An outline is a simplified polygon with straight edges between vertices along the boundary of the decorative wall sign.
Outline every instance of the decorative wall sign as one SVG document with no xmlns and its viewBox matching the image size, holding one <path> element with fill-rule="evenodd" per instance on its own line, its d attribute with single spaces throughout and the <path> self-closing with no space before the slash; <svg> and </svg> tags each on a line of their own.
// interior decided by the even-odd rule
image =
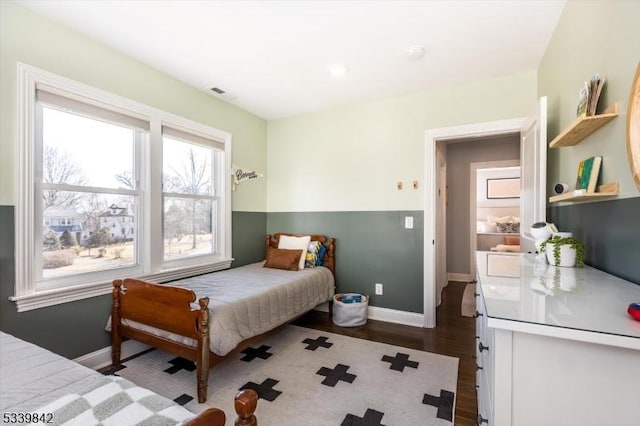
<svg viewBox="0 0 640 426">
<path fill-rule="evenodd" d="M 237 185 L 244 182 L 254 179 L 259 178 L 264 178 L 264 175 L 253 170 L 249 170 L 245 168 L 242 168 L 234 164 L 231 169 L 231 173 L 233 177 L 233 181 L 232 190 L 235 190 Z"/>
<path fill-rule="evenodd" d="M 496 179 L 487 179 L 487 199 L 520 198 L 520 178 L 498 178 Z"/>
</svg>

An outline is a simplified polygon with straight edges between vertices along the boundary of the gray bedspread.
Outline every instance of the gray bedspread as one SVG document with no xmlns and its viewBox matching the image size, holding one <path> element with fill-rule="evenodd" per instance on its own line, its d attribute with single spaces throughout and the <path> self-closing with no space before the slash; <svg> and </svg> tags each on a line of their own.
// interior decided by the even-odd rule
<svg viewBox="0 0 640 426">
<path fill-rule="evenodd" d="M 173 425 L 180 424 L 194 414 L 168 399 L 119 377 L 106 376 L 42 348 L 0 331 L 0 413 L 2 413 L 2 423 L 15 424 L 94 425 L 131 425 L 154 424 Z M 26 416 L 32 416 L 39 413 L 38 421 L 19 421 Z"/>
<path fill-rule="evenodd" d="M 264 261 L 240 267 L 172 282 L 170 285 L 192 289 L 198 297 L 210 297 L 210 350 L 219 355 L 226 355 L 242 341 L 271 330 L 289 321 L 321 304 L 330 300 L 334 294 L 334 276 L 327 267 L 309 268 L 297 271 L 287 271 L 263 267 Z M 196 345 L 191 339 L 141 324 L 123 320 L 123 323 L 146 330 L 151 333 L 190 345 Z"/>
</svg>

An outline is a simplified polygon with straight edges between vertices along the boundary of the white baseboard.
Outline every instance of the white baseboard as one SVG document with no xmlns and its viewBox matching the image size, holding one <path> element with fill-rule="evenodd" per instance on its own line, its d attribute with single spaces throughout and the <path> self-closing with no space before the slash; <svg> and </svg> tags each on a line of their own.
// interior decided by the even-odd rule
<svg viewBox="0 0 640 426">
<path fill-rule="evenodd" d="M 448 281 L 465 282 L 473 282 L 474 280 L 473 276 L 471 274 L 455 273 L 447 273 L 447 277 Z"/>
<path fill-rule="evenodd" d="M 80 364 L 95 370 L 108 366 L 112 364 L 111 357 L 111 346 L 109 346 L 79 357 L 73 360 L 74 361 Z M 132 340 L 128 340 L 122 343 L 121 352 L 121 359 L 123 359 L 141 352 L 149 348 L 149 346 L 145 344 Z"/>
<path fill-rule="evenodd" d="M 403 311 L 380 307 L 369 306 L 368 311 L 368 318 L 370 319 L 394 323 L 419 327 L 424 327 L 424 315 L 419 313 Z M 328 303 L 325 303 L 316 307 L 315 310 L 325 312 L 329 312 L 329 308 Z"/>
<path fill-rule="evenodd" d="M 370 306 L 368 310 L 368 318 L 371 319 L 406 325 L 420 327 L 424 327 L 424 315 L 419 313 L 403 311 L 380 307 Z"/>
</svg>

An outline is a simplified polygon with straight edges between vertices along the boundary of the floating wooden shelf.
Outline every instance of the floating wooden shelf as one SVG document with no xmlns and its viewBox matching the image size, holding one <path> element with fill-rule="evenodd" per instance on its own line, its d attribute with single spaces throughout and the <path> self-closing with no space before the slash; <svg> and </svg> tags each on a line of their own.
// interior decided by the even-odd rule
<svg viewBox="0 0 640 426">
<path fill-rule="evenodd" d="M 552 203 L 566 201 L 587 201 L 618 196 L 619 190 L 619 182 L 613 182 L 599 186 L 598 192 L 584 193 L 575 196 L 573 191 L 553 196 L 549 198 L 549 203 Z"/>
<path fill-rule="evenodd" d="M 618 103 L 616 102 L 601 114 L 591 116 L 581 115 L 558 135 L 549 145 L 550 148 L 556 148 L 576 145 L 599 128 L 613 119 L 618 116 Z"/>
</svg>

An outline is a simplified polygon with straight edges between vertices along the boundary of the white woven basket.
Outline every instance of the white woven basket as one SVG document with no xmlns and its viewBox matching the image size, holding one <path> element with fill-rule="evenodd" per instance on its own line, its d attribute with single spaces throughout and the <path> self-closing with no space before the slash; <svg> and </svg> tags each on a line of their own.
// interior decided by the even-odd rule
<svg viewBox="0 0 640 426">
<path fill-rule="evenodd" d="M 336 325 L 344 327 L 352 327 L 364 325 L 367 321 L 368 305 L 368 298 L 366 295 L 362 295 L 351 293 L 346 293 L 344 294 L 337 294 L 334 296 L 333 311 L 333 321 Z M 361 296 L 361 302 L 351 303 L 343 303 L 340 299 L 345 296 Z"/>
</svg>

